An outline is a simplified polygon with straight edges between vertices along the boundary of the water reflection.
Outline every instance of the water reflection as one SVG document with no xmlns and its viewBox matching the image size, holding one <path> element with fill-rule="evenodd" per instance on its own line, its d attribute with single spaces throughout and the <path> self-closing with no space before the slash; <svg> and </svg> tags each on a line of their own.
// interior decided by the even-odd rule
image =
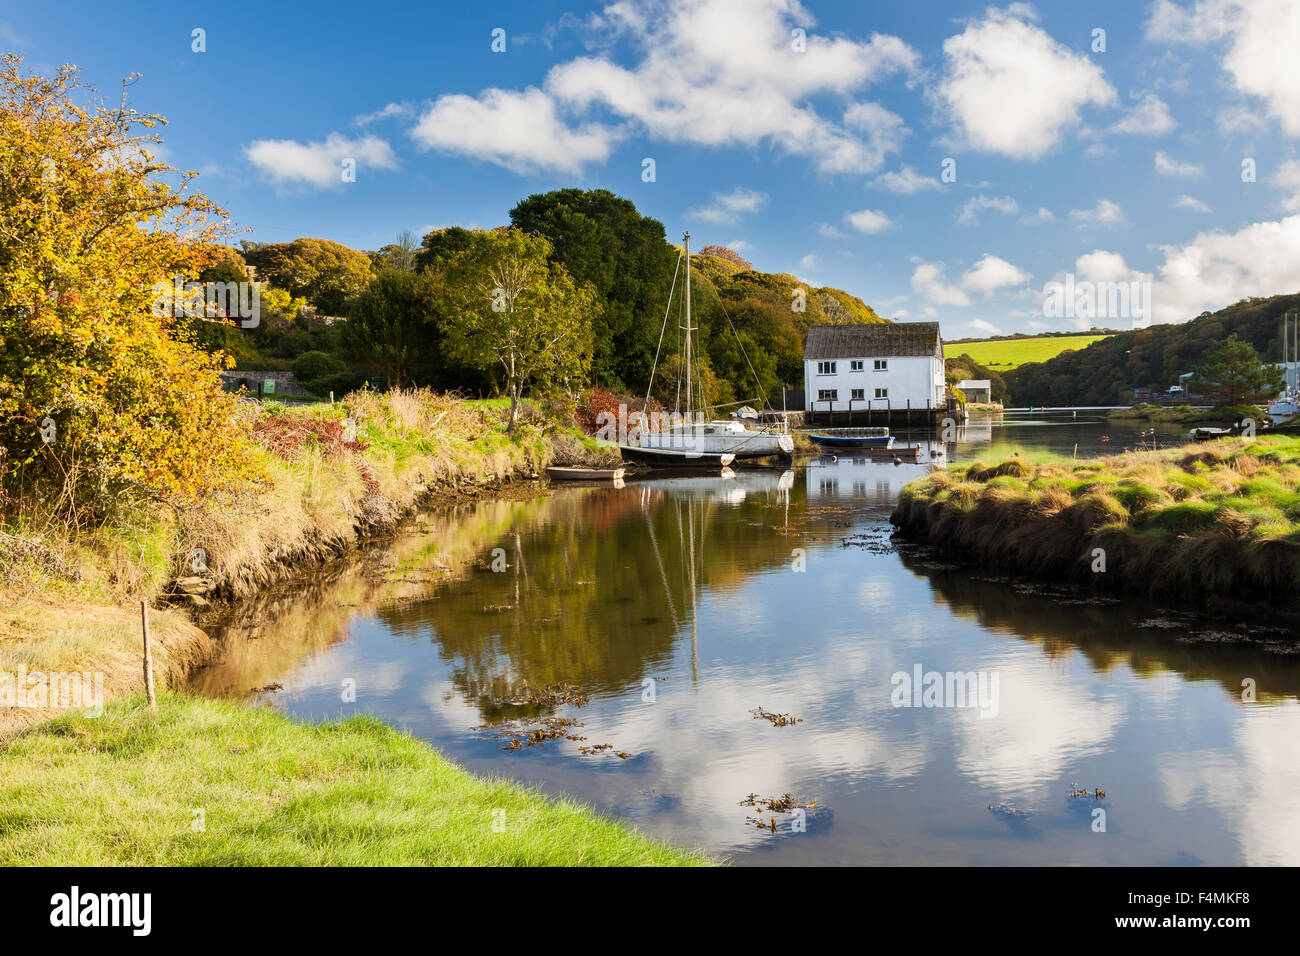
<svg viewBox="0 0 1300 956">
<path fill-rule="evenodd" d="M 307 717 L 369 711 L 426 738 L 475 771 L 509 774 L 610 808 L 665 838 L 702 845 L 750 863 L 1300 863 L 1300 826 L 1294 800 L 1300 655 L 1288 654 L 1288 623 L 1266 616 L 1217 619 L 959 567 L 924 549 L 892 542 L 887 518 L 901 487 L 929 466 L 826 456 L 789 473 L 738 470 L 733 476 L 631 482 L 625 488 L 565 488 L 542 500 L 485 503 L 422 516 L 390 546 L 291 593 L 265 596 L 226 637 L 226 660 L 196 678 L 205 693 L 239 695 L 277 680 L 285 688 L 256 696 Z M 546 711 L 579 718 L 588 744 L 611 742 L 628 759 L 583 755 L 567 740 L 510 753 L 472 728 L 519 712 L 505 702 L 523 687 L 576 683 L 593 695 L 587 706 Z M 970 708 L 894 708 L 891 675 L 920 665 L 926 670 L 998 674 L 998 716 L 989 720 Z M 748 794 L 788 793 L 819 802 L 805 833 L 758 831 L 739 802 Z M 989 424 L 1041 435 L 1038 447 L 1088 455 L 1109 449 L 1111 425 L 1069 423 L 1053 426 Z M 1107 832 L 1092 830 L 1094 803 L 1068 796 L 1075 785 L 1106 789 Z M 774 727 L 749 715 L 758 706 L 803 718 L 793 727 Z M 958 458 L 992 454 L 965 434 L 947 450 Z M 1258 702 L 1241 701 L 1244 678 L 1254 681 Z M 340 686 L 355 680 L 356 703 L 341 701 Z"/>
</svg>

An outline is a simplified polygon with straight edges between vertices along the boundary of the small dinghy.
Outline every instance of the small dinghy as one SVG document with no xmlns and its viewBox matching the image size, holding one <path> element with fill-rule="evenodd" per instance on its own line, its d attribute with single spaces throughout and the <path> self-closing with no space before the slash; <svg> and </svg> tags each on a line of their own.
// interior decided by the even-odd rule
<svg viewBox="0 0 1300 956">
<path fill-rule="evenodd" d="M 891 448 L 895 439 L 890 434 L 888 428 L 877 427 L 875 428 L 832 428 L 809 434 L 811 440 L 822 447 L 841 448 Z"/>
<path fill-rule="evenodd" d="M 549 478 L 554 482 L 573 481 L 616 481 L 623 478 L 625 471 L 623 467 L 613 468 L 586 468 L 549 466 L 545 469 Z"/>
</svg>

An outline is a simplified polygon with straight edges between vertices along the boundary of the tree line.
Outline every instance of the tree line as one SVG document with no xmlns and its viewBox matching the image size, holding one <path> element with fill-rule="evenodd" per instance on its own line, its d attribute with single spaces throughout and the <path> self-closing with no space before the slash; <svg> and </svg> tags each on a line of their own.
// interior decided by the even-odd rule
<svg viewBox="0 0 1300 956">
<path fill-rule="evenodd" d="M 661 222 L 641 214 L 632 202 L 605 190 L 564 189 L 528 196 L 510 210 L 508 224 L 487 231 L 448 226 L 417 239 L 409 233 L 368 254 L 328 240 L 303 238 L 287 243 L 244 243 L 240 250 L 227 250 L 226 271 L 204 277 L 234 280 L 241 264 L 274 291 L 264 322 L 249 332 L 224 328 L 201 330 L 209 347 L 230 351 L 242 368 L 279 363 L 304 372 L 308 386 L 339 391 L 371 369 L 392 386 L 412 384 L 506 394 L 515 402 L 524 391 L 559 397 L 593 384 L 618 393 L 644 394 L 658 353 L 657 396 L 672 402 L 682 359 L 681 313 L 685 279 L 678 246 L 668 241 Z M 838 289 L 813 287 L 791 275 L 760 272 L 733 250 L 711 244 L 692 256 L 696 370 L 709 403 L 766 402 L 784 386 L 802 386 L 802 345 L 811 324 L 884 321 L 866 303 Z"/>
</svg>

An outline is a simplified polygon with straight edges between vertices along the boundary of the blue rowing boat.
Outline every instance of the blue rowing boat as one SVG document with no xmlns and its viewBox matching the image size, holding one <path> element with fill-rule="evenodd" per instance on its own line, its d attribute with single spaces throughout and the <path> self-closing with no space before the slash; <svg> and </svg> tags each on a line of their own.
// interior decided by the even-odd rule
<svg viewBox="0 0 1300 956">
<path fill-rule="evenodd" d="M 887 428 L 836 428 L 808 434 L 812 441 L 821 446 L 847 448 L 862 447 L 891 448 L 895 437 L 890 435 Z"/>
</svg>

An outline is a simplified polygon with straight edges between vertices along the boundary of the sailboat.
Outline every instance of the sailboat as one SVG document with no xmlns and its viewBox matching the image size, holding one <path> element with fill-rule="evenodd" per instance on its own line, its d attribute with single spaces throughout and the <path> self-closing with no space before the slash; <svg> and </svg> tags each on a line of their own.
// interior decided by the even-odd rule
<svg viewBox="0 0 1300 956">
<path fill-rule="evenodd" d="M 1294 418 L 1300 411 L 1300 385 L 1297 381 L 1297 364 L 1300 360 L 1300 321 L 1300 315 L 1293 317 L 1293 313 L 1289 312 L 1283 315 L 1284 322 L 1282 339 L 1285 386 L 1282 395 L 1269 401 L 1267 411 L 1273 424 L 1283 424 Z"/>
<path fill-rule="evenodd" d="M 669 466 L 728 465 L 739 459 L 751 459 L 779 455 L 791 457 L 794 449 L 793 439 L 784 421 L 780 425 L 753 429 L 738 420 L 704 420 L 703 410 L 695 410 L 692 374 L 693 353 L 692 349 L 691 286 L 690 233 L 684 233 L 683 253 L 686 268 L 684 292 L 684 368 L 686 401 L 684 415 L 680 407 L 674 410 L 674 422 L 656 431 L 642 428 L 634 441 L 619 447 L 624 459 Z M 670 288 L 668 309 L 665 315 L 665 329 L 671 307 L 672 292 Z M 659 356 L 658 351 L 651 379 L 651 388 Z M 661 328 L 660 348 L 664 339 Z"/>
</svg>

